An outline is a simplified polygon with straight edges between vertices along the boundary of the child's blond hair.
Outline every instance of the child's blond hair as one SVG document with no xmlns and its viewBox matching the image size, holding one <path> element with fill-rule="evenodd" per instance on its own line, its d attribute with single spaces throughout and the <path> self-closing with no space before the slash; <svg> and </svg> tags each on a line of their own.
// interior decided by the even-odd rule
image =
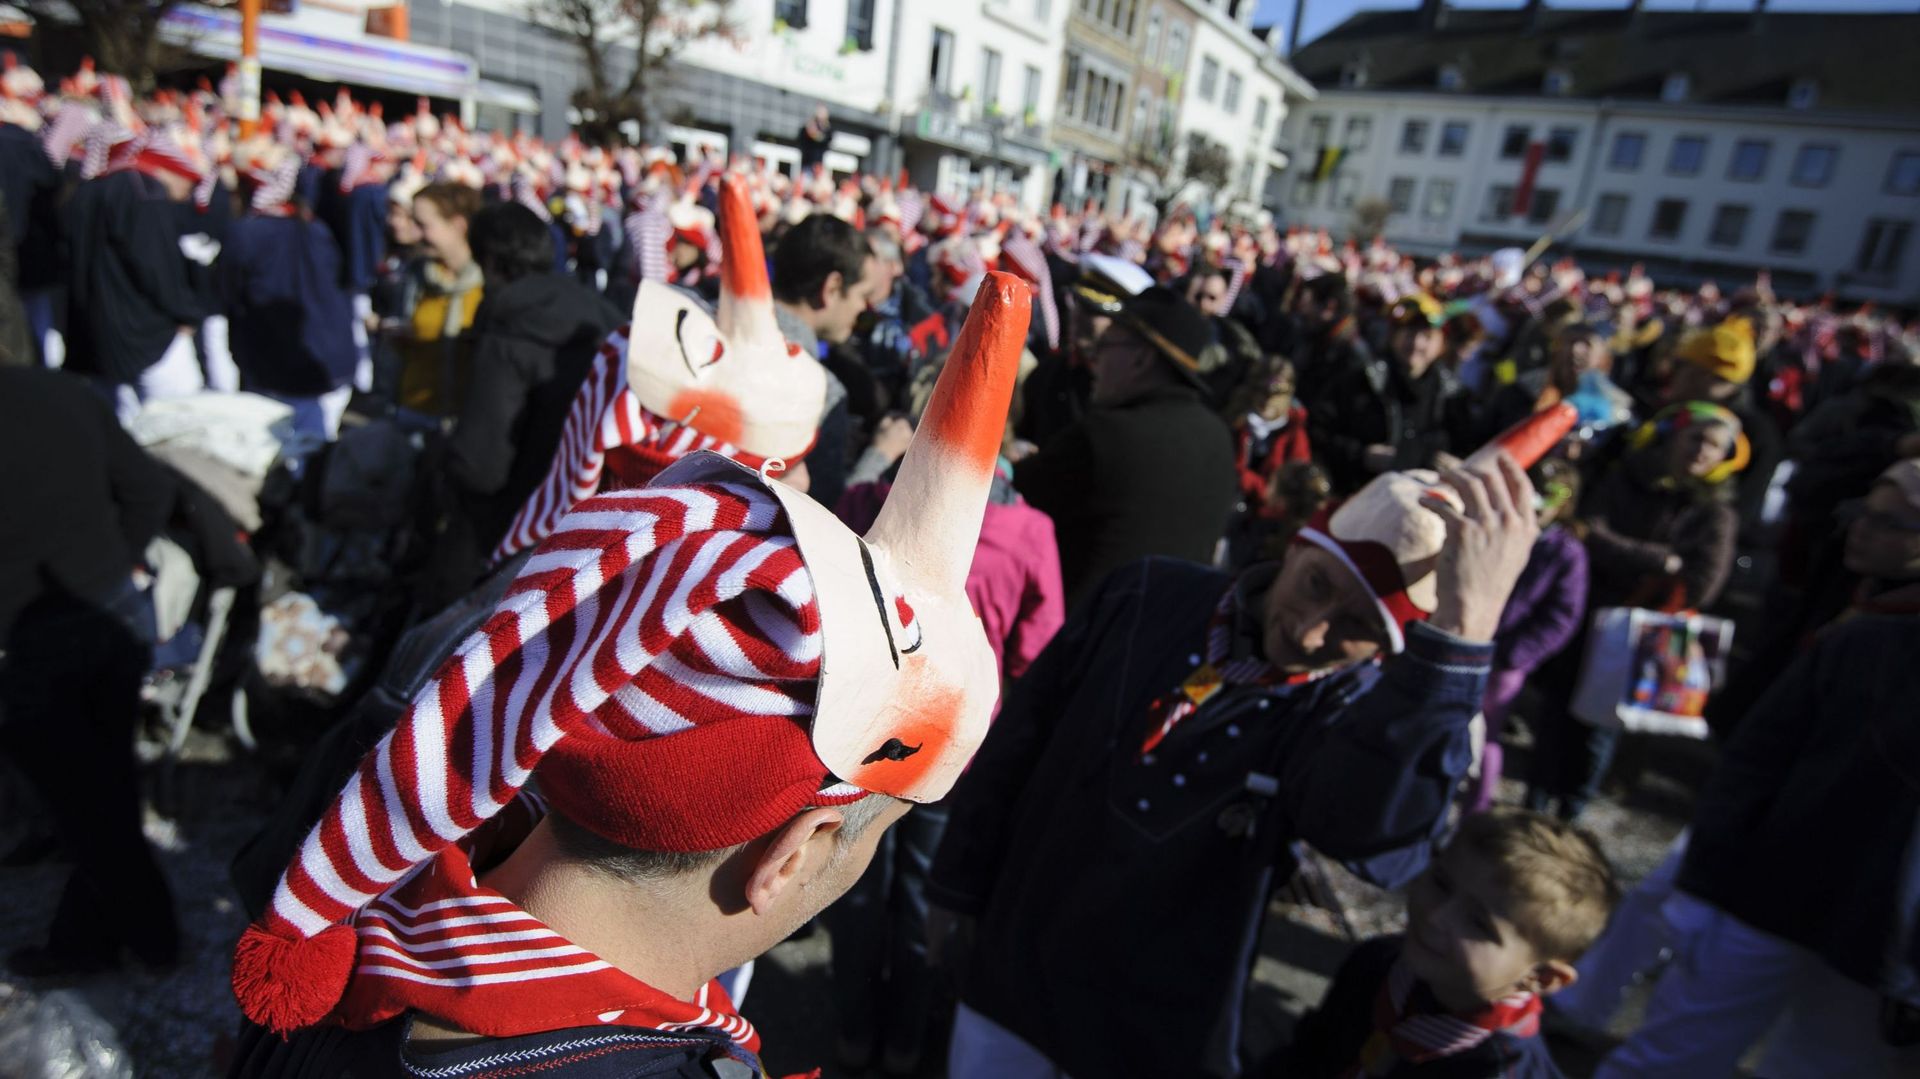
<svg viewBox="0 0 1920 1079">
<path fill-rule="evenodd" d="M 1451 843 L 1489 862 L 1510 898 L 1508 917 L 1545 960 L 1576 961 L 1601 934 L 1621 893 L 1612 866 L 1591 834 L 1549 815 L 1513 808 L 1499 808 L 1465 817 Z"/>
</svg>

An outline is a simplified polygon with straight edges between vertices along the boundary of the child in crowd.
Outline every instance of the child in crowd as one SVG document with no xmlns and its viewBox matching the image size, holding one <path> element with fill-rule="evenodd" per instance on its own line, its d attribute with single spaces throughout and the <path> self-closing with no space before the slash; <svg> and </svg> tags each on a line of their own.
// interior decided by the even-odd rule
<svg viewBox="0 0 1920 1079">
<path fill-rule="evenodd" d="M 1294 1079 L 1401 1076 L 1558 1078 L 1538 1029 L 1543 998 L 1576 981 L 1574 963 L 1603 930 L 1619 892 L 1609 861 L 1586 832 L 1546 815 L 1513 808 L 1466 816 L 1449 846 L 1409 889 L 1407 934 L 1364 942 L 1346 959 L 1317 1009 L 1300 1019 L 1293 1043 L 1253 1074 Z"/>
<path fill-rule="evenodd" d="M 1531 474 L 1536 490 L 1536 511 L 1541 530 L 1526 567 L 1509 598 L 1495 637 L 1496 651 L 1483 702 L 1487 738 L 1470 808 L 1483 811 L 1494 801 L 1503 769 L 1502 737 L 1510 713 L 1529 676 L 1566 647 L 1578 633 L 1587 608 L 1588 562 L 1585 547 L 1561 522 L 1571 515 L 1579 500 L 1580 476 L 1574 464 L 1562 458 L 1550 458 L 1536 465 Z"/>
</svg>

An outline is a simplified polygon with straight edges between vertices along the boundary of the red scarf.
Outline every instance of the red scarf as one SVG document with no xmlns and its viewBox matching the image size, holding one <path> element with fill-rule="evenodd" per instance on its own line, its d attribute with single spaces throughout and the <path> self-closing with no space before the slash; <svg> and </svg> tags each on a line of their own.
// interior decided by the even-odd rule
<svg viewBox="0 0 1920 1079">
<path fill-rule="evenodd" d="M 454 843 L 359 912 L 352 922 L 358 941 L 352 980 L 329 1020 L 354 1030 L 367 1029 L 414 1009 L 467 1032 L 488 1037 L 510 1037 L 595 1025 L 634 1027 L 671 1033 L 702 1030 L 722 1035 L 740 1059 L 757 1067 L 758 1035 L 752 1025 L 738 1015 L 721 984 L 712 981 L 689 1003 L 645 984 L 571 942 L 497 892 L 478 884 L 472 861 L 476 848 Z M 534 820 L 542 811 L 524 798 L 501 816 L 523 807 Z"/>
<path fill-rule="evenodd" d="M 1538 995 L 1527 991 L 1508 996 L 1469 1016 L 1459 1016 L 1442 1010 L 1430 992 L 1420 985 L 1403 961 L 1392 966 L 1375 1002 L 1373 1031 L 1345 1079 L 1362 1079 L 1389 1074 L 1402 1061 L 1417 1064 L 1470 1051 L 1499 1031 L 1523 1038 L 1537 1035 L 1542 1004 Z"/>
</svg>

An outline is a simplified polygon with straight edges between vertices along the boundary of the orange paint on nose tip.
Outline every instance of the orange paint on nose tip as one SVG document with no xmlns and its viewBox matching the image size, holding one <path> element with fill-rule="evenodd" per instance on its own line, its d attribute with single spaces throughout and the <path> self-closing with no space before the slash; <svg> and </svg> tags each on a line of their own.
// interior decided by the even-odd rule
<svg viewBox="0 0 1920 1079">
<path fill-rule="evenodd" d="M 724 255 L 722 264 L 723 286 L 736 298 L 746 300 L 770 300 L 770 285 L 757 217 L 753 210 L 745 181 L 731 173 L 722 178 L 720 186 L 719 222 Z"/>
<path fill-rule="evenodd" d="M 918 790 L 932 768 L 942 759 L 960 721 L 963 696 L 957 689 L 940 689 L 915 694 L 903 703 L 911 710 L 911 717 L 894 727 L 891 736 L 907 747 L 918 747 L 917 751 L 900 760 L 881 758 L 862 765 L 846 780 L 863 789 L 900 797 Z"/>
<path fill-rule="evenodd" d="M 739 402 L 729 395 L 710 390 L 689 388 L 681 390 L 672 400 L 669 419 L 685 423 L 690 414 L 692 419 L 688 425 L 700 432 L 737 446 L 743 429 L 743 419 Z"/>
<path fill-rule="evenodd" d="M 983 471 L 990 471 L 998 456 L 1021 353 L 1030 322 L 1032 291 L 1020 277 L 1002 272 L 987 273 L 921 421 L 920 436 L 929 436 L 944 449 Z"/>
</svg>

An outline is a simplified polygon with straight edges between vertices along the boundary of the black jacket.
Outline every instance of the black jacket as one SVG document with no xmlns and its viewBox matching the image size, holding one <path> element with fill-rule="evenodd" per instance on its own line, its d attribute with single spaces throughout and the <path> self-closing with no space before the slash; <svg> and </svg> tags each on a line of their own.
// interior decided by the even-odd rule
<svg viewBox="0 0 1920 1079">
<path fill-rule="evenodd" d="M 1031 1043 L 1066 1074 L 1111 1079 L 1179 1079 L 1236 1076 L 1245 992 L 1271 890 L 1294 871 L 1293 840 L 1302 840 L 1376 883 L 1395 888 L 1423 870 L 1455 785 L 1471 760 L 1468 725 L 1477 711 L 1493 649 L 1415 624 L 1405 654 L 1296 686 L 1230 686 L 1216 693 L 1146 754 L 1142 746 L 1161 718 L 1152 705 L 1194 671 L 1229 578 L 1201 567 L 1153 558 L 1111 574 L 1017 681 L 978 756 L 950 797 L 951 819 L 933 866 L 927 896 L 949 910 L 978 916 L 977 937 L 959 995 L 967 1005 Z M 1241 579 L 1240 611 L 1258 610 L 1265 585 L 1253 573 Z M 1259 631 L 1244 614 L 1236 623 L 1234 656 L 1250 652 Z"/>
<path fill-rule="evenodd" d="M 500 286 L 489 286 L 473 325 L 474 350 L 466 396 L 448 451 L 448 473 L 462 493 L 475 541 L 488 550 L 501 538 L 516 513 L 549 470 L 569 408 L 605 337 L 622 322 L 619 312 L 591 290 L 560 274 L 540 274 Z"/>
<path fill-rule="evenodd" d="M 1015 487 L 1028 501 L 1054 519 L 1067 601 L 1070 609 L 1112 570 L 1145 556 L 1160 555 L 1208 564 L 1238 496 L 1232 433 L 1192 387 L 1165 386 L 1125 405 L 1096 408 L 1015 467 Z"/>
<path fill-rule="evenodd" d="M 443 1079 L 488 1079 L 508 1075 L 564 1076 L 573 1079 L 757 1079 L 763 1074 L 757 1061 L 735 1055 L 743 1052 L 706 1031 L 662 1032 L 629 1027 L 577 1028 L 511 1038 L 493 1039 L 458 1048 L 413 1047 L 409 1043 L 412 1021 L 408 1015 L 358 1033 L 331 1026 L 309 1028 L 286 1039 L 244 1022 L 228 1079 L 399 1079 L 428 1075 Z"/>
<path fill-rule="evenodd" d="M 66 245 L 70 311 L 66 332 L 66 368 L 117 383 L 132 383 L 164 354 L 180 327 L 197 325 L 206 314 L 179 246 L 182 219 L 157 181 L 133 171 L 122 171 L 80 184 L 64 207 L 62 217 Z"/>
<path fill-rule="evenodd" d="M 1339 375 L 1317 402 L 1309 404 L 1311 436 L 1317 459 L 1329 470 L 1337 493 L 1350 493 L 1365 485 L 1376 473 L 1365 466 L 1365 447 L 1379 443 L 1394 447 L 1393 470 L 1431 467 L 1437 452 L 1454 450 L 1471 435 L 1461 430 L 1470 420 L 1465 414 L 1465 397 L 1454 375 L 1437 362 L 1418 379 L 1408 379 L 1393 361 L 1370 357 Z"/>
</svg>

